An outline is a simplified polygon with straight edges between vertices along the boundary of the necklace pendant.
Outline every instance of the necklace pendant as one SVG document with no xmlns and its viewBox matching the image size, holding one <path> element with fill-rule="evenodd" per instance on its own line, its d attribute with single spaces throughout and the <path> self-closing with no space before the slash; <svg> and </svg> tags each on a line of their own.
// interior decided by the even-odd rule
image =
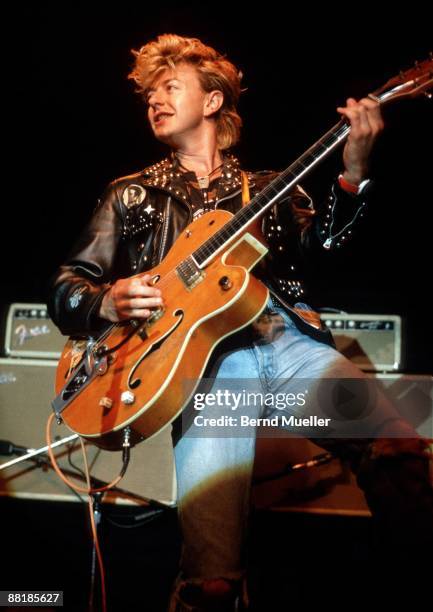
<svg viewBox="0 0 433 612">
<path fill-rule="evenodd" d="M 201 189 L 207 189 L 209 185 L 209 177 L 205 176 L 206 177 L 197 177 L 198 183 Z"/>
<path fill-rule="evenodd" d="M 332 243 L 332 239 L 330 238 L 328 238 L 323 244 L 323 246 L 324 248 L 329 250 L 331 247 Z"/>
</svg>

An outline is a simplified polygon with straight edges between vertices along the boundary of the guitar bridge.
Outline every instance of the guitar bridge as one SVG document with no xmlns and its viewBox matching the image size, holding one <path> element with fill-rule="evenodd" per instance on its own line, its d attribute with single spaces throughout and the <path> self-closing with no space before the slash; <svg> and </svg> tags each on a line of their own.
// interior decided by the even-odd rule
<svg viewBox="0 0 433 612">
<path fill-rule="evenodd" d="M 145 328 L 149 325 L 152 324 L 158 320 L 164 315 L 165 309 L 161 307 L 154 309 L 151 313 L 151 314 L 146 320 L 145 327 L 142 331 L 141 333 L 145 332 Z M 139 336 L 142 337 L 140 333 L 139 331 Z"/>
</svg>

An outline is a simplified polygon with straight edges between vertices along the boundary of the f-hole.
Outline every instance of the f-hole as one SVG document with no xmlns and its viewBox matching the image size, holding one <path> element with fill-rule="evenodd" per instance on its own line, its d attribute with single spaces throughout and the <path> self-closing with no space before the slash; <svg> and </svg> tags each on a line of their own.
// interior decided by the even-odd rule
<svg viewBox="0 0 433 612">
<path fill-rule="evenodd" d="M 142 382 L 141 378 L 132 379 L 134 372 L 145 358 L 146 358 L 161 347 L 169 335 L 171 335 L 182 321 L 183 317 L 183 310 L 179 308 L 173 312 L 173 316 L 180 317 L 176 325 L 171 329 L 169 333 L 164 336 L 152 346 L 148 352 L 140 358 L 138 362 L 134 366 L 132 370 L 130 375 L 129 386 L 130 389 L 135 389 L 139 387 Z"/>
</svg>

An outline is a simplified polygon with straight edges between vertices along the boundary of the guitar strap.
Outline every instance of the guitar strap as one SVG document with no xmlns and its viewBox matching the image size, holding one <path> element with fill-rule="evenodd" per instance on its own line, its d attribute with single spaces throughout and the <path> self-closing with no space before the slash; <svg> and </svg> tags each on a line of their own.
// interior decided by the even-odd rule
<svg viewBox="0 0 433 612">
<path fill-rule="evenodd" d="M 250 193 L 249 189 L 248 178 L 246 172 L 242 171 L 241 170 L 242 191 L 242 206 L 245 206 L 250 200 Z"/>
</svg>

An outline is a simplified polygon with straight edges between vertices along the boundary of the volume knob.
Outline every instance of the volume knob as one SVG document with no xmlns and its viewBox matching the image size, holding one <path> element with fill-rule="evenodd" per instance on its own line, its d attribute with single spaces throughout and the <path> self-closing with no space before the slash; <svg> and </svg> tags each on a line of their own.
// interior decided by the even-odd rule
<svg viewBox="0 0 433 612">
<path fill-rule="evenodd" d="M 121 395 L 121 399 L 122 403 L 126 405 L 130 405 L 134 403 L 135 399 L 135 395 L 130 391 L 124 391 Z"/>
<path fill-rule="evenodd" d="M 231 288 L 232 286 L 232 282 L 228 276 L 222 276 L 219 280 L 219 284 L 223 290 L 227 290 Z"/>
</svg>

